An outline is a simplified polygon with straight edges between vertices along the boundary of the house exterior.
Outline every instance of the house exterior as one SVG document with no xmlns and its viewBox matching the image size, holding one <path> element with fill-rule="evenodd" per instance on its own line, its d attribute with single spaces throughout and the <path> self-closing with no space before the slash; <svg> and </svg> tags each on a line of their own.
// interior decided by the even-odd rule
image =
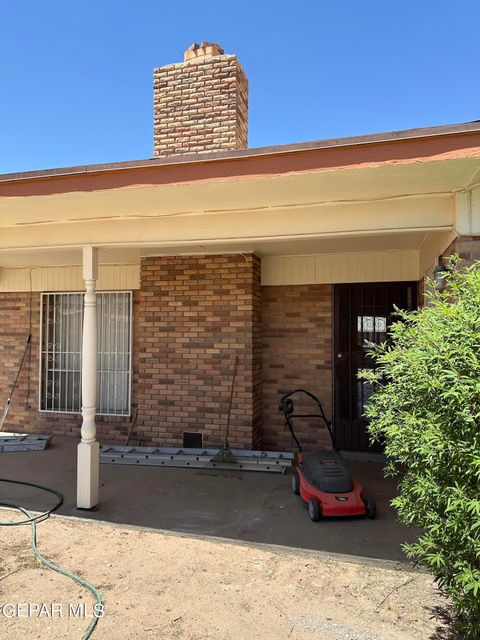
<svg viewBox="0 0 480 640">
<path fill-rule="evenodd" d="M 366 450 L 369 445 L 361 412 L 370 390 L 357 380 L 357 370 L 369 365 L 363 340 L 383 340 L 394 304 L 411 309 L 422 302 L 423 281 L 452 249 L 471 259 L 480 253 L 480 122 L 254 149 L 248 149 L 248 82 L 239 61 L 214 44 L 192 45 L 182 62 L 154 70 L 154 158 L 146 160 L 0 175 L 0 387 L 7 397 L 30 333 L 32 337 L 4 429 L 70 435 L 82 438 L 78 462 L 90 484 L 82 506 L 95 505 L 98 474 L 96 439 L 122 444 L 134 415 L 137 435 L 145 442 L 167 446 L 197 444 L 217 447 L 223 439 L 234 358 L 239 356 L 230 445 L 250 449 L 287 450 L 293 448 L 277 407 L 280 395 L 302 386 L 318 395 L 333 420 L 338 443 L 343 449 Z M 325 432 L 306 424 L 301 435 L 307 446 L 326 446 Z"/>
</svg>

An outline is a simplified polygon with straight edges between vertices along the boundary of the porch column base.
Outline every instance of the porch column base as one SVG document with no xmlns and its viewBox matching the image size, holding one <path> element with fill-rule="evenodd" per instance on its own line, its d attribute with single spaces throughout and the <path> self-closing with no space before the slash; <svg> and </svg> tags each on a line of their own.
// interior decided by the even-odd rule
<svg viewBox="0 0 480 640">
<path fill-rule="evenodd" d="M 82 509 L 92 509 L 98 504 L 99 496 L 99 443 L 95 441 L 90 443 L 80 442 L 77 448 L 77 508 Z"/>
</svg>

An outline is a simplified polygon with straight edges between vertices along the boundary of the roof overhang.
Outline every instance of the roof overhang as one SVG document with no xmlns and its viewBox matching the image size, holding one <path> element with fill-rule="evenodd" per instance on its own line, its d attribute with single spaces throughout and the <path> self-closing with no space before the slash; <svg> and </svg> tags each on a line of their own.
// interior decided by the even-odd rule
<svg viewBox="0 0 480 640">
<path fill-rule="evenodd" d="M 116 188 L 141 184 L 164 184 L 257 175 L 273 175 L 293 171 L 310 171 L 362 165 L 376 165 L 380 163 L 418 161 L 444 157 L 464 157 L 470 154 L 477 157 L 480 144 L 480 121 L 367 135 L 257 148 L 176 156 L 162 158 L 68 167 L 0 175 L 0 196 L 38 195 L 105 188 Z"/>
<path fill-rule="evenodd" d="M 351 251 L 364 251 L 366 246 L 418 248 L 427 233 L 443 233 L 454 228 L 454 193 L 468 188 L 480 175 L 480 123 L 458 125 L 314 143 L 144 161 L 53 170 L 0 176 L 0 265 L 30 260 L 51 261 L 51 249 L 57 252 L 56 260 L 73 259 L 83 244 L 97 244 L 114 262 L 120 254 L 134 256 L 179 253 L 254 251 L 267 255 L 334 252 L 348 246 Z"/>
</svg>

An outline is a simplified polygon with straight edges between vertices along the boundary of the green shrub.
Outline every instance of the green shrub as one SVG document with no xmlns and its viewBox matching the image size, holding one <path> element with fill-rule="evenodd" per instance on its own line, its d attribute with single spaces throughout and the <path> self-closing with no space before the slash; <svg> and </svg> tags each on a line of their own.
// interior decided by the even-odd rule
<svg viewBox="0 0 480 640">
<path fill-rule="evenodd" d="M 453 259 L 447 287 L 442 293 L 435 288 L 428 296 L 427 305 L 416 312 L 398 312 L 398 320 L 392 325 L 389 343 L 370 348 L 377 367 L 376 372 L 365 372 L 360 376 L 374 385 L 374 391 L 366 411 L 370 424 L 372 439 L 384 442 L 388 463 L 386 473 L 399 476 L 399 495 L 393 502 L 403 523 L 421 528 L 422 533 L 416 543 L 405 546 L 406 553 L 430 570 L 442 592 L 449 596 L 464 638 L 480 638 L 480 269 L 478 263 L 466 269 L 459 269 L 458 259 Z"/>
</svg>

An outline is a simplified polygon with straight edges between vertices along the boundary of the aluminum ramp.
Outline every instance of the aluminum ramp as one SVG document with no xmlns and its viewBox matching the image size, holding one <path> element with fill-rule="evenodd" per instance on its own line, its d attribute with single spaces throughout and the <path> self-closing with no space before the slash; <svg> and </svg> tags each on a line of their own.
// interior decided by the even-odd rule
<svg viewBox="0 0 480 640">
<path fill-rule="evenodd" d="M 11 452 L 19 452 L 44 450 L 48 445 L 52 437 L 51 435 L 40 435 L 18 434 L 14 434 L 8 435 L 0 433 L 0 453 Z"/>
</svg>

